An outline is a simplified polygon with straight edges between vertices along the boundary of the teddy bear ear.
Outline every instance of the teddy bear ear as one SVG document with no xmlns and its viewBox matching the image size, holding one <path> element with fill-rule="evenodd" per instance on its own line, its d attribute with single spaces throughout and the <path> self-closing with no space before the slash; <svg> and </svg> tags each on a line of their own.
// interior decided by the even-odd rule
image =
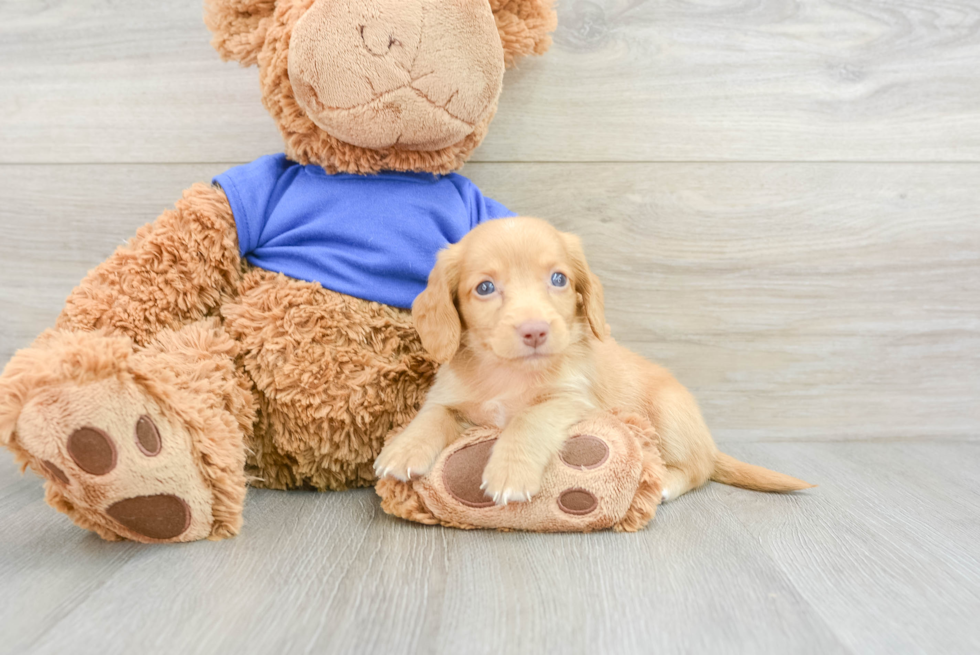
<svg viewBox="0 0 980 655">
<path fill-rule="evenodd" d="M 532 54 L 543 54 L 551 45 L 551 34 L 557 26 L 557 16 L 553 8 L 554 0 L 489 0 L 503 45 L 506 68 L 512 67 L 520 57 Z"/>
<path fill-rule="evenodd" d="M 205 23 L 213 35 L 211 43 L 225 61 L 236 60 L 244 66 L 250 66 L 257 63 L 257 57 L 264 43 L 269 23 L 275 9 L 276 0 L 205 0 Z"/>
</svg>

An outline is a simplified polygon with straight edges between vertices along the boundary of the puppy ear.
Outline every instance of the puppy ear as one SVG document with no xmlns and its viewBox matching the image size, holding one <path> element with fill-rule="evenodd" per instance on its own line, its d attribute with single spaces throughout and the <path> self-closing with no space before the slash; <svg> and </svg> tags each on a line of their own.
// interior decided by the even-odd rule
<svg viewBox="0 0 980 655">
<path fill-rule="evenodd" d="M 205 0 L 205 23 L 213 35 L 211 43 L 225 61 L 234 60 L 245 66 L 255 65 L 260 51 L 265 41 L 267 29 L 275 9 L 276 0 Z"/>
<path fill-rule="evenodd" d="M 491 5 L 503 46 L 506 67 L 511 68 L 519 58 L 532 54 L 540 55 L 547 51 L 552 42 L 550 34 L 557 27 L 557 16 L 552 6 L 554 0 L 490 0 Z"/>
<path fill-rule="evenodd" d="M 562 237 L 573 269 L 572 274 L 584 314 L 593 332 L 598 339 L 603 340 L 607 332 L 604 311 L 604 294 L 601 282 L 592 272 L 589 266 L 579 237 L 574 235 L 562 233 Z"/>
<path fill-rule="evenodd" d="M 459 282 L 459 246 L 451 246 L 440 252 L 435 266 L 429 276 L 427 287 L 415 300 L 412 307 L 414 325 L 419 334 L 424 348 L 437 362 L 444 363 L 450 361 L 459 349 L 462 329 L 460 318 L 455 304 L 456 292 Z"/>
</svg>

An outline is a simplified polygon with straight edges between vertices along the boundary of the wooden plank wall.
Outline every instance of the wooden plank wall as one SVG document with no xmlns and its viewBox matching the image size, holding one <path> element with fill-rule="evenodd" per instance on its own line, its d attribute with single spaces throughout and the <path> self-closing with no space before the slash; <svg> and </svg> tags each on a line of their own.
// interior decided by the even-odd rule
<svg viewBox="0 0 980 655">
<path fill-rule="evenodd" d="M 500 111 L 487 140 L 463 172 L 517 212 L 541 216 L 584 236 L 594 267 L 608 287 L 608 318 L 620 340 L 667 365 L 696 393 L 719 440 L 977 438 L 980 422 L 980 1 L 968 0 L 563 0 L 554 49 L 508 73 Z M 199 2 L 79 0 L 40 3 L 0 1 L 0 361 L 52 323 L 64 298 L 80 277 L 193 183 L 283 146 L 260 103 L 256 71 L 222 63 L 209 47 Z"/>
</svg>

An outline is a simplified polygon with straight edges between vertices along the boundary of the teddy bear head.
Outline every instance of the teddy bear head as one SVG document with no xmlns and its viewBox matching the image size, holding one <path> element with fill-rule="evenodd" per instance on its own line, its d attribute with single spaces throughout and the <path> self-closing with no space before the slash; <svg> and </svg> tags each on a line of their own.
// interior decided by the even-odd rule
<svg viewBox="0 0 980 655">
<path fill-rule="evenodd" d="M 556 21 L 551 0 L 206 0 L 205 20 L 214 37 L 212 43 L 224 59 L 259 67 L 263 101 L 285 138 L 287 157 L 300 163 L 322 165 L 328 172 L 371 173 L 388 170 L 447 173 L 460 167 L 484 137 L 497 107 L 504 70 L 524 55 L 544 53 Z"/>
</svg>

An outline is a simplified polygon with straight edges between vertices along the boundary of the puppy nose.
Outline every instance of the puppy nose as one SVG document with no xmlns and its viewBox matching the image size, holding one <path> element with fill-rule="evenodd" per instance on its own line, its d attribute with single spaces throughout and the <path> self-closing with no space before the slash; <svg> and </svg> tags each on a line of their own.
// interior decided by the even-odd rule
<svg viewBox="0 0 980 655">
<path fill-rule="evenodd" d="M 521 324 L 517 329 L 523 340 L 526 345 L 535 348 L 546 342 L 550 331 L 550 327 L 548 323 L 543 321 L 528 321 Z"/>
</svg>

